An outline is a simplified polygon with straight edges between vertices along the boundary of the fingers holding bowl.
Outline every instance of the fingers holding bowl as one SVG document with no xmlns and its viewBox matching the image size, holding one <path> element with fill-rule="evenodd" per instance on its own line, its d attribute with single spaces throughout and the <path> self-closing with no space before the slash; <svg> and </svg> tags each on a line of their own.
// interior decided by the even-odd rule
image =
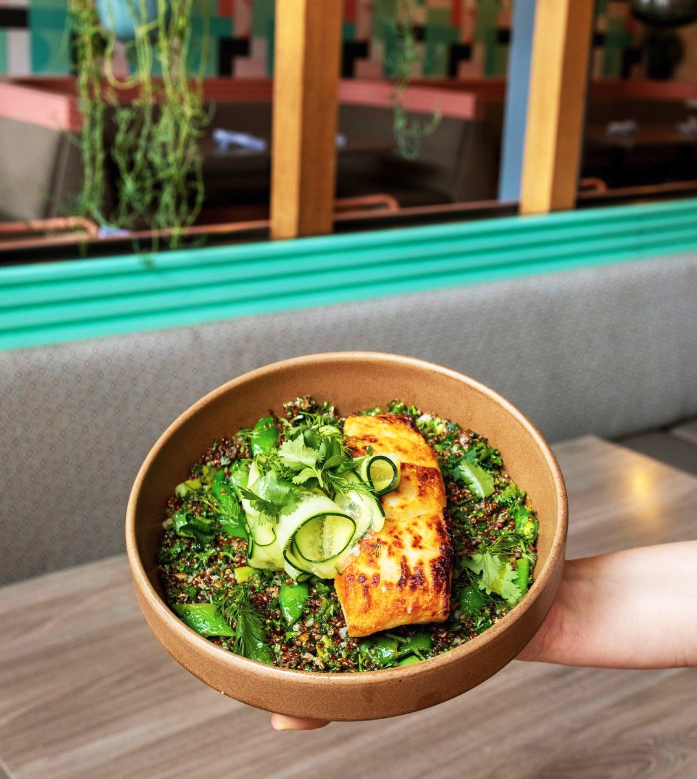
<svg viewBox="0 0 697 779">
<path fill-rule="evenodd" d="M 294 718 L 279 714 L 271 714 L 271 725 L 274 730 L 279 731 L 292 731 L 313 730 L 325 727 L 329 722 L 321 720 Z"/>
</svg>

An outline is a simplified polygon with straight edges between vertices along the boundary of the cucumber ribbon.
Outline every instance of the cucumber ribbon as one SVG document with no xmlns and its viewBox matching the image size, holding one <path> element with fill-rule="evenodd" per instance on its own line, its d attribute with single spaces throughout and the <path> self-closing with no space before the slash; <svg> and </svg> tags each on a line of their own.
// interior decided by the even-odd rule
<svg viewBox="0 0 697 779">
<path fill-rule="evenodd" d="M 378 532 L 384 524 L 384 514 L 380 502 L 375 496 L 359 490 L 350 490 L 345 493 L 337 493 L 333 501 L 322 492 L 298 488 L 296 494 L 299 503 L 289 514 L 281 514 L 277 522 L 260 521 L 260 515 L 245 498 L 241 501 L 250 532 L 248 551 L 248 566 L 276 570 L 283 569 L 294 580 L 303 581 L 313 575 L 323 579 L 332 579 L 341 571 L 358 541 L 369 532 Z M 251 466 L 249 478 L 249 488 L 261 477 L 255 464 Z M 396 484 L 398 477 L 398 465 L 394 466 L 394 460 L 389 458 L 388 462 L 397 470 L 397 479 L 390 468 L 390 483 Z M 357 483 L 361 481 L 358 475 L 352 473 L 348 478 Z M 366 473 L 372 474 L 369 466 Z"/>
</svg>

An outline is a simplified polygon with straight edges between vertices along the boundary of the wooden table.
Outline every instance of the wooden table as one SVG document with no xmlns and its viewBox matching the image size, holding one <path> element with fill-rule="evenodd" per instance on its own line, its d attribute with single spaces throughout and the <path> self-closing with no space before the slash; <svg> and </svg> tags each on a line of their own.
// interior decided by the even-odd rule
<svg viewBox="0 0 697 779">
<path fill-rule="evenodd" d="M 144 779 L 172 777 L 350 777 L 440 777 L 547 779 L 647 776 L 662 779 L 697 776 L 697 670 L 621 671 L 570 668 L 515 662 L 475 690 L 438 707 L 396 719 L 375 722 L 336 724 L 315 733 L 273 733 L 268 724 L 268 715 L 221 696 L 192 677 L 167 655 L 147 628 L 134 599 L 124 556 L 0 589 L 0 772 L 19 779 Z M 694 537 L 697 478 L 591 436 L 556 446 L 570 493 L 569 558 Z"/>
</svg>

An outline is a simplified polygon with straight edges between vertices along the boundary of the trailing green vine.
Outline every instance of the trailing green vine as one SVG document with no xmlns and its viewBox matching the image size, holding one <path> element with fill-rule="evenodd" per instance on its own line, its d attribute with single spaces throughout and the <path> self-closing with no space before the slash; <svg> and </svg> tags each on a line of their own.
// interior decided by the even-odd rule
<svg viewBox="0 0 697 779">
<path fill-rule="evenodd" d="M 399 153 L 406 159 L 414 160 L 418 158 L 420 152 L 422 139 L 432 134 L 438 127 L 442 118 L 440 111 L 435 111 L 428 123 L 410 115 L 403 102 L 403 96 L 408 88 L 415 70 L 420 60 L 420 53 L 415 32 L 415 23 L 418 0 L 396 0 L 393 18 L 389 19 L 383 11 L 383 20 L 394 32 L 396 41 L 394 56 L 389 58 L 389 63 L 396 78 L 396 85 L 392 100 L 393 108 L 393 131 Z"/>
<path fill-rule="evenodd" d="M 103 30 L 91 0 L 70 0 L 72 23 L 76 38 L 79 103 L 84 125 L 81 145 L 85 175 L 83 189 L 78 204 L 79 213 L 90 216 L 105 226 L 130 230 L 145 228 L 170 231 L 167 239 L 170 246 L 177 247 L 185 231 L 196 219 L 203 203 L 204 191 L 198 142 L 208 121 L 203 100 L 203 75 L 208 53 L 207 16 L 198 71 L 191 74 L 192 50 L 191 19 L 199 0 L 158 0 L 156 17 L 148 21 L 147 0 L 128 0 L 128 8 L 134 22 L 135 38 L 124 45 L 133 73 L 124 79 L 114 75 L 116 44 L 114 33 Z M 106 184 L 104 169 L 107 158 L 115 171 L 115 202 L 105 216 Z M 127 103 L 118 97 L 124 90 L 134 90 L 134 97 Z M 105 150 L 105 138 L 113 135 L 108 159 Z M 153 79 L 155 68 L 161 73 L 161 79 Z"/>
<path fill-rule="evenodd" d="M 78 142 L 81 149 L 84 173 L 82 189 L 76 204 L 77 214 L 93 219 L 101 224 L 105 222 L 104 209 L 106 189 L 105 166 L 106 157 L 104 132 L 106 107 L 101 95 L 101 72 L 105 45 L 101 26 L 95 6 L 90 0 L 69 0 L 69 18 L 75 36 L 74 51 L 77 76 L 78 106 L 82 116 L 82 135 Z"/>
</svg>

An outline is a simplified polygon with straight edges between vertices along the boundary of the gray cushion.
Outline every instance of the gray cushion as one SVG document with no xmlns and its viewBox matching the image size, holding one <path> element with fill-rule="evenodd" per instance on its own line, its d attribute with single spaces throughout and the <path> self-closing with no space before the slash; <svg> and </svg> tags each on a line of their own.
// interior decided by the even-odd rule
<svg viewBox="0 0 697 779">
<path fill-rule="evenodd" d="M 0 458 L 5 487 L 0 492 L 3 542 L 0 546 L 0 580 L 5 582 L 119 552 L 123 547 L 123 518 L 130 485 L 147 451 L 165 426 L 199 397 L 232 377 L 270 362 L 306 353 L 355 349 L 389 351 L 424 358 L 470 374 L 494 387 L 522 408 L 552 441 L 588 433 L 610 437 L 665 424 L 697 413 L 696 305 L 697 255 L 688 255 L 377 300 L 3 353 L 0 357 L 3 402 L 0 406 Z"/>
<path fill-rule="evenodd" d="M 82 176 L 82 163 L 79 149 L 64 132 L 6 118 L 0 116 L 0 218 L 7 220 L 20 220 L 41 219 L 70 213 L 80 188 Z"/>
</svg>

